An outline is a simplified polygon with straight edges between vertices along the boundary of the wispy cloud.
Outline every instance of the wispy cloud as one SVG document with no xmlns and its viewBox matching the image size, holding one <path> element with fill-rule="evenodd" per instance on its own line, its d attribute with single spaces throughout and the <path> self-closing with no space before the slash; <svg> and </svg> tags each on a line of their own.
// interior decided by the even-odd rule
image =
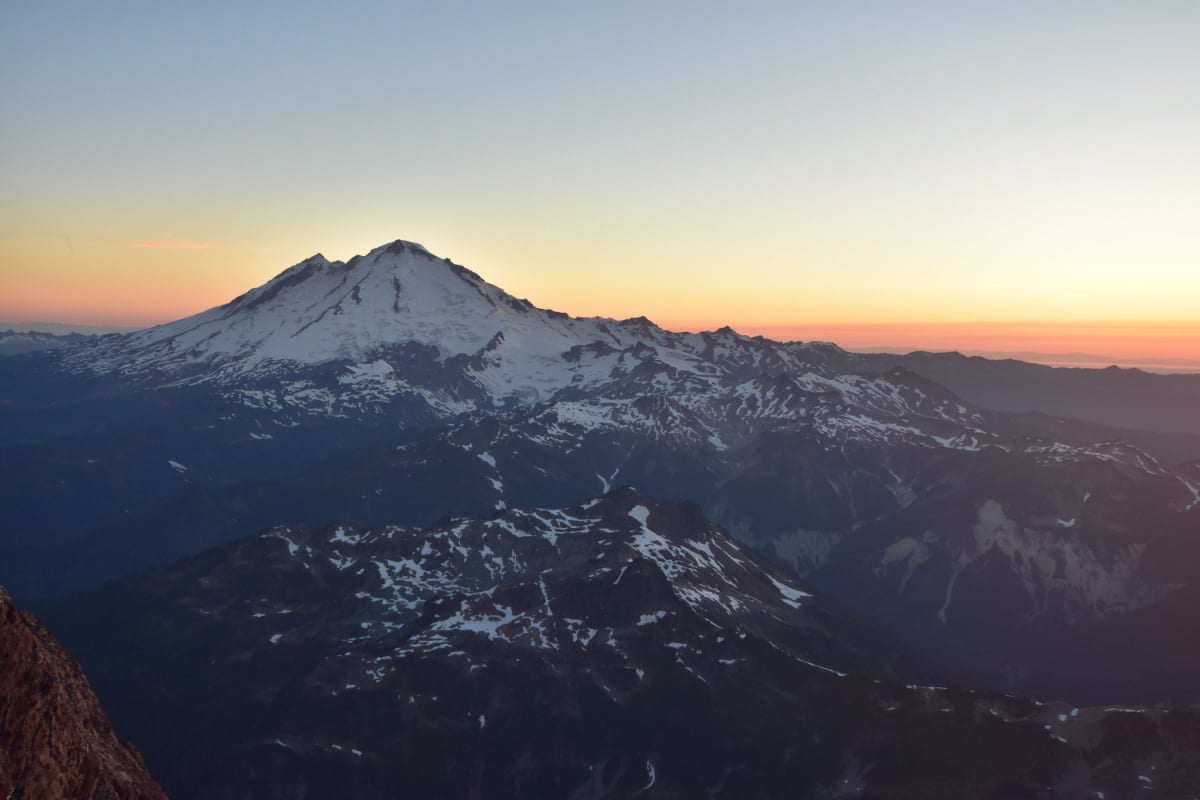
<svg viewBox="0 0 1200 800">
<path fill-rule="evenodd" d="M 159 249 L 188 250 L 201 250 L 214 248 L 217 245 L 207 242 L 194 242 L 174 240 L 170 235 L 163 238 L 154 240 L 145 240 L 130 243 L 130 246 L 138 248 Z"/>
</svg>

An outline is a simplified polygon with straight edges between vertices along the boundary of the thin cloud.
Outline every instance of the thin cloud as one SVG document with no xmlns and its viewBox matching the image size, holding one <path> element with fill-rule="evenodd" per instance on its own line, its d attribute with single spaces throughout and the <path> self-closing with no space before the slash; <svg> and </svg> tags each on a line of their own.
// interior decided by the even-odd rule
<svg viewBox="0 0 1200 800">
<path fill-rule="evenodd" d="M 182 250 L 197 250 L 212 249 L 216 245 L 206 242 L 198 242 L 178 241 L 168 237 L 156 240 L 147 240 L 130 243 L 130 246 L 138 248 Z"/>
</svg>

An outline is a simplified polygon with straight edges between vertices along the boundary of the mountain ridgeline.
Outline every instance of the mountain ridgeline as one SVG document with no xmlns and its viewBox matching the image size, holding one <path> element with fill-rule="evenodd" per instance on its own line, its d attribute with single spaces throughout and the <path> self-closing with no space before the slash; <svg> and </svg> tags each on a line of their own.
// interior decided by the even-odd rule
<svg viewBox="0 0 1200 800">
<path fill-rule="evenodd" d="M 456 518 L 430 528 L 348 524 L 274 527 L 146 575 L 123 579 L 51 614 L 51 621 L 93 667 L 93 678 L 122 727 L 138 740 L 174 798 L 349 796 L 358 798 L 421 797 L 910 797 L 1178 796 L 1200 768 L 1200 714 L 1042 703 L 930 684 L 938 668 L 749 553 L 710 523 L 695 505 L 661 502 L 624 488 L 567 509 L 514 508 L 486 518 Z"/>
<path fill-rule="evenodd" d="M 928 785 L 928 796 L 1076 796 L 1134 785 L 1163 796 L 1195 766 L 1168 754 L 1189 752 L 1192 718 L 1103 708 L 1200 703 L 1200 644 L 1186 634 L 1200 590 L 1200 376 L 1159 376 L 1127 370 L 1064 370 L 935 354 L 855 355 L 827 343 L 778 342 L 733 332 L 671 333 L 644 319 L 576 318 L 538 308 L 411 242 L 397 241 L 344 263 L 313 256 L 225 305 L 167 325 L 0 360 L 0 474 L 8 523 L 0 534 L 0 581 L 36 603 L 118 705 L 113 712 L 178 786 L 207 784 L 190 796 L 224 796 L 289 773 L 309 792 L 344 781 L 387 797 L 406 768 L 447 752 L 494 753 L 423 784 L 428 793 L 467 797 L 481 785 L 510 787 L 494 796 L 626 797 L 636 793 L 775 797 L 785 784 L 833 797 L 838 780 L 886 798 L 888 785 Z M 727 743 L 691 755 L 707 763 L 743 766 L 718 774 L 638 731 L 682 703 L 702 716 L 680 724 L 736 732 L 754 708 L 789 745 L 776 754 Z M 987 730 L 960 751 L 971 773 L 949 778 L 900 740 L 924 730 L 940 743 Z M 1026 754 L 1028 770 L 1007 787 L 976 745 L 994 734 L 996 747 Z M 793 719 L 814 719 L 814 760 L 795 760 Z M 516 710 L 537 706 L 537 686 L 548 692 L 545 730 L 521 727 Z M 169 724 L 219 689 L 223 694 L 173 740 Z M 1070 704 L 1052 711 L 987 691 L 1032 693 Z M 366 709 L 381 709 L 370 735 L 338 727 Z M 1153 740 L 1141 762 L 1127 754 L 1137 730 Z M 182 762 L 172 754 L 199 746 L 217 760 Z M 884 765 L 902 757 L 916 771 L 903 780 Z M 137 695 L 150 686 L 164 702 L 143 709 Z M 935 679 L 975 691 L 917 689 Z"/>
</svg>

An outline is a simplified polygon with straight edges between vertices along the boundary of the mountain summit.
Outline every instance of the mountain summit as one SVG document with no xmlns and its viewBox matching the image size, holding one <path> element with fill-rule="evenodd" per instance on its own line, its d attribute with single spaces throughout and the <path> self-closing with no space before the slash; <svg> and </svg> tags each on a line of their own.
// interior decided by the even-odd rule
<svg viewBox="0 0 1200 800">
<path fill-rule="evenodd" d="M 678 370 L 706 378 L 730 378 L 729 366 L 751 367 L 750 376 L 767 369 L 793 369 L 843 352 L 832 346 L 785 345 L 742 336 L 727 328 L 708 334 L 671 334 L 642 317 L 620 321 L 606 318 L 579 318 L 537 307 L 483 280 L 479 275 L 410 241 L 398 240 L 341 263 L 316 254 L 226 304 L 174 322 L 122 336 L 112 336 L 67 356 L 67 363 L 84 372 L 122 375 L 161 385 L 210 382 L 236 384 L 319 369 L 338 372 L 340 386 L 367 382 L 377 394 L 394 395 L 411 388 L 413 373 L 425 373 L 417 382 L 427 386 L 429 373 L 453 372 L 449 382 L 461 388 L 427 401 L 454 411 L 466 410 L 453 401 L 488 401 L 485 405 L 522 403 L 547 399 L 567 387 L 576 390 L 596 387 L 635 371 L 643 362 L 655 362 L 649 371 Z"/>
<path fill-rule="evenodd" d="M 557 357 L 562 351 L 607 334 L 614 344 L 622 343 L 598 320 L 574 320 L 562 314 L 542 310 L 499 289 L 464 267 L 436 257 L 419 244 L 398 240 L 346 261 L 330 261 L 318 253 L 225 305 L 173 322 L 110 341 L 123 369 L 158 371 L 192 367 L 219 368 L 223 373 L 254 374 L 272 371 L 272 364 L 288 363 L 313 365 L 339 361 L 359 362 L 377 357 L 382 349 L 397 343 L 414 343 L 434 349 L 439 358 L 475 354 L 488 348 L 499 334 L 504 351 L 530 358 Z M 119 366 L 102 360 L 98 368 Z"/>
</svg>

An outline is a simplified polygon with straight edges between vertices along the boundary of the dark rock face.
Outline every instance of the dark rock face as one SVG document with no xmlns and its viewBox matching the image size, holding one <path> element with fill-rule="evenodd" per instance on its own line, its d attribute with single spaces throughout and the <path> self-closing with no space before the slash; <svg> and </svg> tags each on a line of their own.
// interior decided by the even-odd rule
<svg viewBox="0 0 1200 800">
<path fill-rule="evenodd" d="M 1085 708 L 923 685 L 939 672 L 743 549 L 708 522 L 695 505 L 659 502 L 624 488 L 569 509 L 512 509 L 488 518 L 459 518 L 431 528 L 337 524 L 319 528 L 279 527 L 81 597 L 51 613 L 52 623 L 82 655 L 121 726 L 132 731 L 176 798 L 351 796 L 358 798 L 907 797 L 960 798 L 1173 796 L 1200 772 L 1200 714 Z"/>
<path fill-rule="evenodd" d="M 6 591 L 0 586 L 0 798 L 58 798 L 65 800 L 165 800 L 165 795 L 146 770 L 139 753 L 130 745 L 119 740 L 80 668 L 37 619 L 15 607 Z"/>
</svg>

